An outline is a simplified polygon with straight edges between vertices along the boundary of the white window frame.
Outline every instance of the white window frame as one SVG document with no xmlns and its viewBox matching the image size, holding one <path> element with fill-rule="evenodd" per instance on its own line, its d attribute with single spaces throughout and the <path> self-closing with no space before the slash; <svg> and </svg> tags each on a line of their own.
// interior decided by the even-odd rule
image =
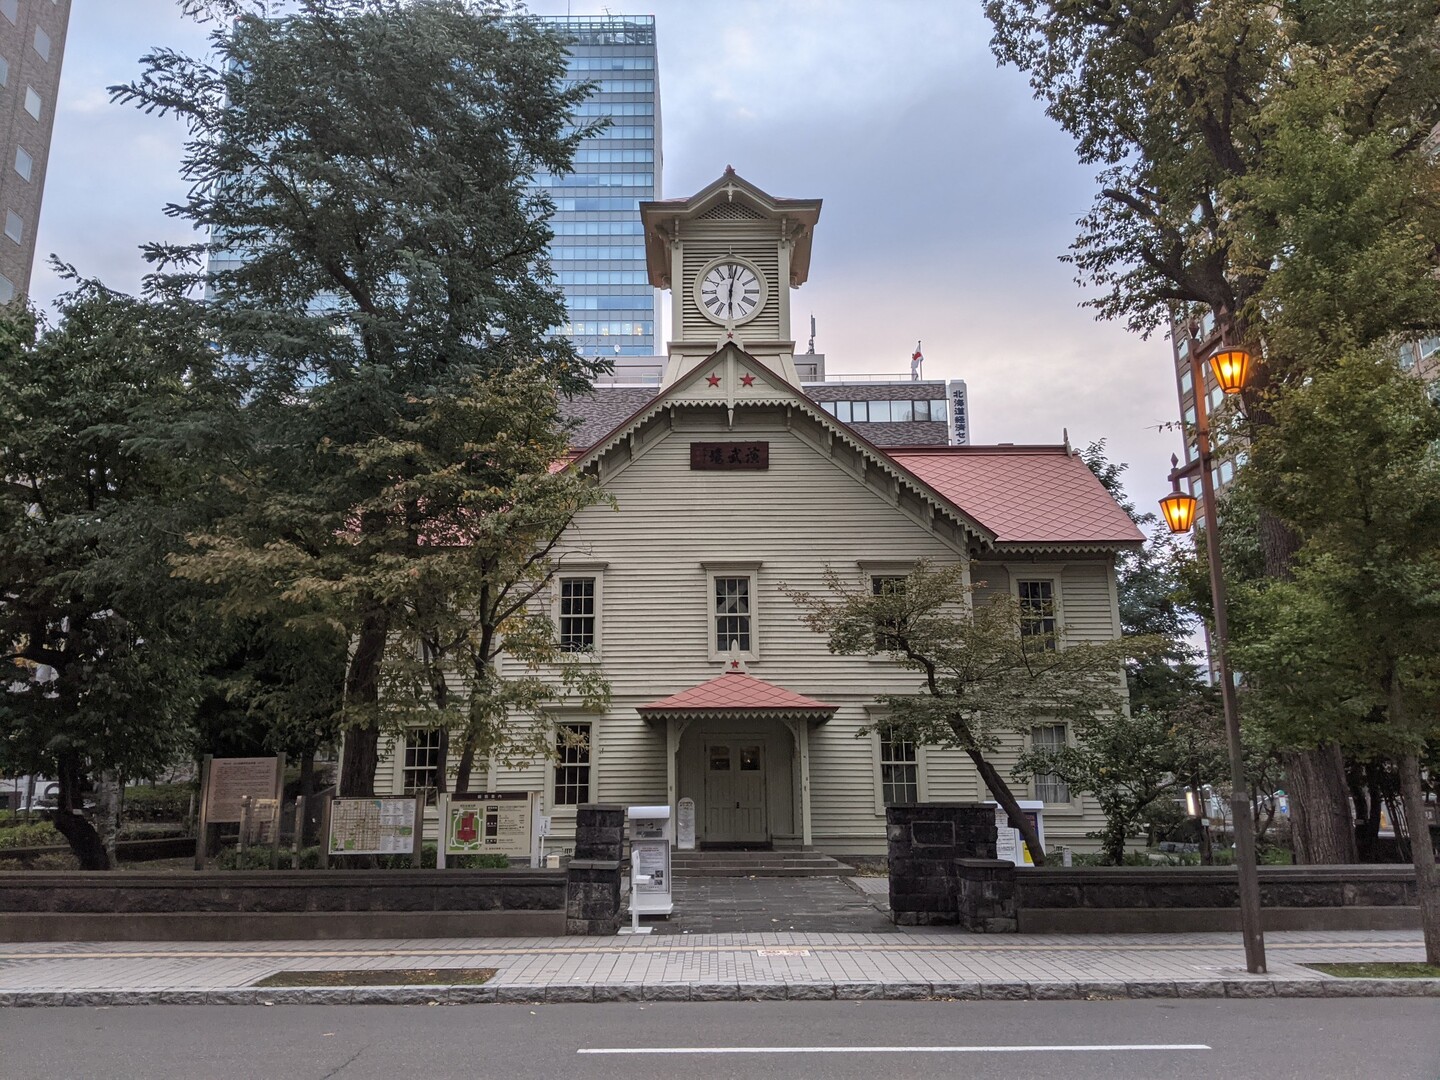
<svg viewBox="0 0 1440 1080">
<path fill-rule="evenodd" d="M 1032 775 L 1027 783 L 1029 796 L 1032 800 L 1043 801 L 1046 814 L 1053 811 L 1079 813 L 1081 809 L 1079 801 L 1079 793 L 1067 784 L 1068 800 L 1053 802 L 1041 799 L 1036 782 L 1036 778 Z M 1032 725 L 1032 730 L 1024 735 L 1025 746 L 1029 749 L 1034 749 L 1033 733 L 1034 729 L 1043 727 L 1062 728 L 1066 747 L 1073 745 L 1073 733 L 1069 724 L 1056 720 Z"/>
<path fill-rule="evenodd" d="M 887 713 L 877 708 L 870 711 L 870 741 L 871 745 L 874 812 L 883 821 L 886 812 L 883 779 L 881 751 L 882 733 L 888 719 Z M 929 800 L 928 777 L 928 746 L 916 742 L 916 760 L 917 798 L 921 803 Z"/>
<path fill-rule="evenodd" d="M 37 25 L 34 29 L 34 33 L 32 37 L 32 47 L 36 54 L 40 56 L 42 60 L 48 63 L 50 59 L 53 46 L 50 36 L 43 28 Z"/>
<path fill-rule="evenodd" d="M 730 656 L 730 643 L 717 641 L 716 580 L 726 578 L 748 578 L 750 648 L 737 651 L 740 657 L 751 663 L 760 659 L 761 625 L 759 614 L 760 604 L 760 561 L 747 562 L 709 562 L 701 564 L 705 574 L 705 605 L 708 649 L 711 661 L 722 661 Z"/>
<path fill-rule="evenodd" d="M 4 226 L 4 232 L 6 237 L 18 245 L 23 243 L 25 226 L 24 220 L 16 211 L 7 209 Z"/>
<path fill-rule="evenodd" d="M 873 595 L 874 578 L 907 577 L 916 569 L 917 559 L 861 559 L 856 562 L 859 572 L 859 580 L 868 595 Z M 890 664 L 896 663 L 888 652 L 874 650 L 873 645 L 864 655 L 872 662 Z"/>
<path fill-rule="evenodd" d="M 1029 564 L 1005 564 L 1009 581 L 1009 589 L 1012 599 L 1018 604 L 1022 604 L 1019 586 L 1022 581 L 1048 581 L 1051 586 L 1055 625 L 1056 649 L 1065 648 L 1065 627 L 1063 603 L 1063 567 L 1059 565 Z"/>
<path fill-rule="evenodd" d="M 410 750 L 409 743 L 411 737 L 433 732 L 438 736 L 441 729 L 414 725 L 405 730 L 395 741 L 395 771 L 394 790 L 397 795 L 410 794 L 413 789 L 407 789 L 407 775 L 416 770 L 407 764 L 407 756 Z M 435 767 L 437 780 L 444 780 L 438 774 L 440 763 L 438 755 L 439 745 L 437 741 Z"/>
<path fill-rule="evenodd" d="M 14 169 L 27 183 L 33 181 L 34 163 L 33 156 L 22 146 L 16 145 L 15 150 Z M 25 165 L 24 169 L 21 168 L 22 158 Z"/>
<path fill-rule="evenodd" d="M 583 727 L 588 729 L 588 752 L 585 764 L 588 769 L 588 803 L 598 802 L 598 737 L 599 725 L 595 717 L 588 715 L 562 715 L 556 719 L 552 727 L 553 740 L 558 754 L 559 744 L 559 729 L 564 726 Z M 564 816 L 573 816 L 581 802 L 558 803 L 557 798 L 556 771 L 563 766 L 558 757 L 544 759 L 545 774 L 544 797 L 547 812 Z"/>
<path fill-rule="evenodd" d="M 38 92 L 31 86 L 27 85 L 24 94 L 24 109 L 36 122 L 40 122 L 44 106 L 43 99 Z"/>
<path fill-rule="evenodd" d="M 590 578 L 594 581 L 593 647 L 589 650 L 561 650 L 570 655 L 599 659 L 603 649 L 604 571 L 606 563 L 562 562 L 561 567 L 552 580 L 552 611 L 557 645 L 560 640 L 563 589 L 561 584 L 564 579 Z"/>
</svg>

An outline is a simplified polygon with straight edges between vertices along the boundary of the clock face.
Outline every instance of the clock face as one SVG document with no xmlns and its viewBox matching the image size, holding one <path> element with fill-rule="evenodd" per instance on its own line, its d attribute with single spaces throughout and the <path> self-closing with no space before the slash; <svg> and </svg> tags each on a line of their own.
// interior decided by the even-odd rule
<svg viewBox="0 0 1440 1080">
<path fill-rule="evenodd" d="M 712 266 L 704 275 L 699 284 L 698 295 L 701 309 L 715 322 L 732 323 L 745 320 L 757 311 L 763 299 L 762 284 L 751 267 L 739 262 L 723 261 Z"/>
</svg>

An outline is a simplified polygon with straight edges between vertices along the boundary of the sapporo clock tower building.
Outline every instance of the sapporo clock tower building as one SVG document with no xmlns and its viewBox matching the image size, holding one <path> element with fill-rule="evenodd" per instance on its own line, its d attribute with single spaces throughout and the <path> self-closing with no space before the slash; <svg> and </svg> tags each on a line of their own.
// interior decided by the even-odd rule
<svg viewBox="0 0 1440 1080">
<path fill-rule="evenodd" d="M 821 199 L 774 198 L 727 168 L 721 177 L 690 198 L 640 202 L 650 285 L 671 291 L 671 336 L 663 386 L 670 386 L 725 345 L 733 343 L 793 384 L 798 385 L 791 325 L 790 291 L 802 285 L 808 277 L 813 231 L 821 210 Z"/>
</svg>

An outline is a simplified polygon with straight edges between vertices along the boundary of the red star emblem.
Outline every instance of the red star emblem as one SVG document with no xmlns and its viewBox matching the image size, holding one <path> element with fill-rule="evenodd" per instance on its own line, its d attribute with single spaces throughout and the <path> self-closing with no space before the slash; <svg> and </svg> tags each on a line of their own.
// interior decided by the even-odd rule
<svg viewBox="0 0 1440 1080">
<path fill-rule="evenodd" d="M 730 663 L 730 669 L 740 669 L 740 662 L 737 660 L 732 660 Z"/>
<path fill-rule="evenodd" d="M 708 385 L 712 387 L 719 387 L 721 380 L 719 376 L 712 373 L 707 379 Z"/>
<path fill-rule="evenodd" d="M 749 387 L 753 386 L 755 380 L 754 376 L 747 373 L 741 377 L 742 386 Z"/>
</svg>

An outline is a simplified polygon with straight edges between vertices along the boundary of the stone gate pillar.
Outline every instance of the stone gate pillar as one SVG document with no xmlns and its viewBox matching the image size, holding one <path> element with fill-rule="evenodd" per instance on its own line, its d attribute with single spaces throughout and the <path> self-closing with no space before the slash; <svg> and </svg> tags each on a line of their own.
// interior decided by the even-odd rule
<svg viewBox="0 0 1440 1080">
<path fill-rule="evenodd" d="M 996 859 L 996 832 L 994 807 L 981 803 L 930 803 L 887 806 L 886 810 L 890 905 L 893 921 L 898 925 L 952 925 L 959 922 L 959 884 L 956 859 Z"/>
</svg>

